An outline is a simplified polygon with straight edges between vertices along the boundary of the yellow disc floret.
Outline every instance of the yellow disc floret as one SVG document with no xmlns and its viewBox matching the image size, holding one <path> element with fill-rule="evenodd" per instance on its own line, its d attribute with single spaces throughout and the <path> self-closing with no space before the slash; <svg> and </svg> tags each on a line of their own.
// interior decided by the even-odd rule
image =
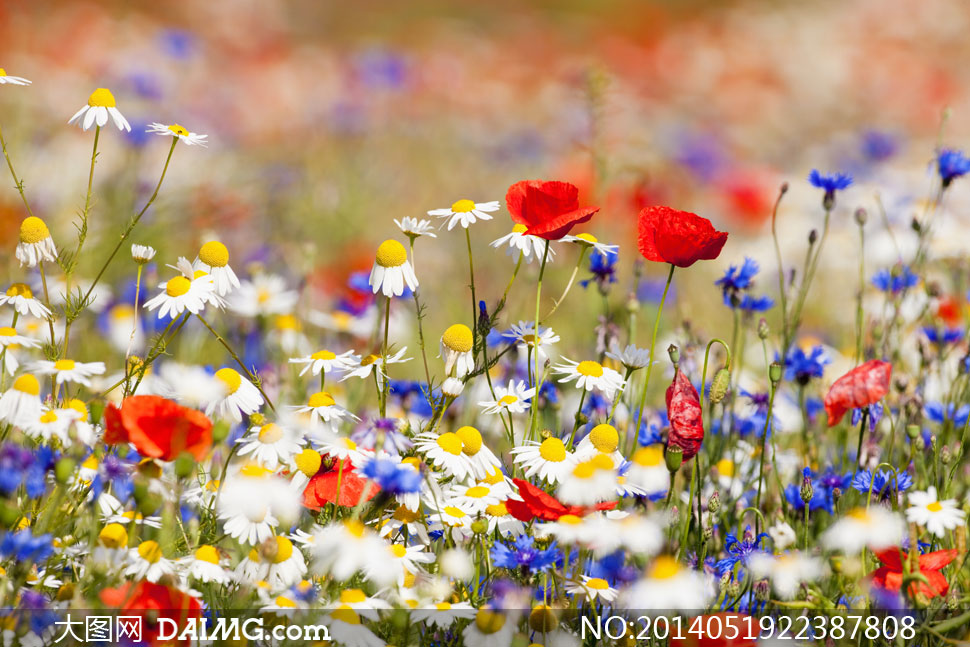
<svg viewBox="0 0 970 647">
<path fill-rule="evenodd" d="M 466 213 L 472 211 L 475 207 L 474 201 L 467 199 L 462 199 L 452 203 L 451 208 L 452 212 L 457 213 Z"/>
<path fill-rule="evenodd" d="M 336 358 L 336 354 L 331 351 L 327 350 L 321 350 L 316 352 L 311 355 L 311 359 L 316 360 L 332 360 Z"/>
<path fill-rule="evenodd" d="M 600 424 L 593 428 L 589 435 L 589 438 L 594 447 L 601 452 L 610 453 L 616 450 L 618 446 L 619 439 L 617 430 L 612 425 L 606 424 Z"/>
<path fill-rule="evenodd" d="M 658 444 L 640 448 L 634 452 L 631 461 L 637 465 L 644 467 L 652 467 L 664 464 L 664 459 L 663 446 Z"/>
<path fill-rule="evenodd" d="M 231 394 L 235 393 L 241 385 L 242 379 L 241 375 L 235 370 L 229 367 L 220 369 L 215 373 L 215 377 L 221 381 L 225 386 L 228 393 Z"/>
<path fill-rule="evenodd" d="M 98 536 L 98 540 L 101 545 L 107 548 L 114 549 L 121 548 L 127 546 L 128 540 L 128 535 L 124 526 L 118 523 L 110 523 L 101 530 Z"/>
<path fill-rule="evenodd" d="M 283 438 L 283 430 L 277 425 L 273 423 L 266 423 L 260 430 L 258 434 L 258 440 L 264 444 L 272 444 L 277 442 Z"/>
<path fill-rule="evenodd" d="M 13 389 L 34 396 L 38 396 L 40 391 L 40 383 L 34 375 L 30 374 L 24 374 L 16 379 L 13 384 Z"/>
<path fill-rule="evenodd" d="M 463 426 L 455 431 L 455 435 L 459 437 L 463 445 L 463 452 L 468 455 L 474 456 L 479 452 L 483 444 L 483 440 L 480 432 L 475 427 L 469 426 Z"/>
<path fill-rule="evenodd" d="M 173 297 L 181 296 L 185 294 L 189 291 L 191 284 L 190 280 L 182 276 L 178 276 L 169 280 L 166 284 L 166 292 L 168 296 Z"/>
<path fill-rule="evenodd" d="M 196 560 L 218 565 L 219 561 L 219 555 L 217 549 L 210 545 L 203 545 L 195 551 L 194 555 Z"/>
<path fill-rule="evenodd" d="M 437 444 L 447 453 L 457 456 L 462 452 L 463 444 L 461 438 L 456 433 L 446 432 L 437 437 Z"/>
<path fill-rule="evenodd" d="M 7 297 L 16 297 L 33 298 L 32 290 L 25 283 L 13 283 L 6 292 Z"/>
<path fill-rule="evenodd" d="M 586 360 L 579 363 L 576 368 L 577 372 L 582 375 L 590 377 L 599 377 L 603 375 L 603 368 L 598 362 Z"/>
<path fill-rule="evenodd" d="M 51 236 L 49 230 L 45 222 L 40 218 L 32 216 L 23 220 L 20 229 L 20 241 L 23 243 L 33 244 L 38 243 Z"/>
<path fill-rule="evenodd" d="M 552 462 L 563 462 L 566 458 L 566 450 L 562 439 L 551 437 L 544 440 L 539 447 L 539 454 L 544 460 Z"/>
<path fill-rule="evenodd" d="M 527 229 L 526 225 L 516 223 L 513 227 L 512 232 L 521 234 L 528 230 Z"/>
<path fill-rule="evenodd" d="M 185 128 L 178 124 L 173 124 L 168 127 L 168 131 L 169 130 L 176 135 L 181 136 L 189 136 L 189 131 Z"/>
<path fill-rule="evenodd" d="M 227 248 L 223 243 L 216 241 L 209 241 L 202 246 L 199 252 L 199 260 L 212 267 L 223 267 L 229 264 L 229 252 Z"/>
<path fill-rule="evenodd" d="M 403 245 L 399 242 L 392 239 L 387 239 L 378 248 L 376 255 L 376 262 L 383 267 L 397 267 L 403 265 L 407 260 L 407 253 Z"/>
<path fill-rule="evenodd" d="M 61 359 L 56 361 L 55 360 L 54 368 L 59 371 L 69 371 L 74 369 L 76 365 L 76 361 L 69 359 Z"/>
<path fill-rule="evenodd" d="M 288 538 L 281 536 L 276 536 L 276 553 L 271 561 L 275 564 L 281 563 L 289 559 L 293 553 L 293 544 Z"/>
<path fill-rule="evenodd" d="M 308 401 L 308 406 L 312 408 L 334 406 L 335 401 L 331 394 L 325 391 L 321 391 L 311 395 Z"/>
<path fill-rule="evenodd" d="M 150 563 L 157 563 L 163 556 L 162 551 L 158 543 L 152 540 L 148 540 L 142 542 L 138 547 L 137 551 L 141 558 Z"/>
<path fill-rule="evenodd" d="M 664 555 L 657 558 L 649 572 L 649 576 L 654 579 L 668 579 L 677 575 L 682 570 L 677 560 L 669 556 Z"/>
<path fill-rule="evenodd" d="M 302 473 L 308 477 L 314 476 L 319 470 L 322 463 L 322 458 L 319 453 L 307 447 L 294 457 L 294 461 L 297 467 Z"/>
<path fill-rule="evenodd" d="M 107 108 L 112 107 L 116 107 L 116 101 L 111 91 L 105 88 L 98 88 L 89 96 L 88 105 L 92 107 L 103 107 Z"/>
<path fill-rule="evenodd" d="M 463 353 L 471 351 L 473 344 L 473 335 L 471 330 L 466 326 L 462 324 L 455 324 L 446 329 L 442 336 L 441 340 L 444 345 L 452 350 Z"/>
</svg>

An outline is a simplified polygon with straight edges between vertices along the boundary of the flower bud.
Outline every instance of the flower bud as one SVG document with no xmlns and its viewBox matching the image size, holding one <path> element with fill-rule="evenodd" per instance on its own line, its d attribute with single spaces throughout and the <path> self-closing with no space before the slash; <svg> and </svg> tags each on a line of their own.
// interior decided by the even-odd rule
<svg viewBox="0 0 970 647">
<path fill-rule="evenodd" d="M 712 381 L 710 392 L 710 401 L 715 404 L 721 402 L 724 398 L 728 390 L 730 383 L 730 371 L 726 368 L 721 368 L 715 375 Z"/>
<path fill-rule="evenodd" d="M 931 449 L 935 452 L 937 450 L 938 444 L 938 439 L 936 435 L 935 434 L 930 436 L 930 445 Z"/>
<path fill-rule="evenodd" d="M 195 472 L 196 466 L 196 461 L 193 455 L 188 452 L 181 452 L 177 458 L 174 465 L 177 478 L 182 479 L 187 478 Z"/>
<path fill-rule="evenodd" d="M 703 541 L 706 542 L 712 538 L 713 534 L 713 528 L 711 524 L 707 524 L 704 528 L 702 533 Z"/>
<path fill-rule="evenodd" d="M 770 330 L 767 320 L 763 316 L 758 323 L 757 330 L 757 334 L 759 339 L 764 340 L 769 336 Z"/>
<path fill-rule="evenodd" d="M 837 503 L 843 497 L 843 492 L 841 488 L 835 487 L 832 492 L 833 503 Z"/>
<path fill-rule="evenodd" d="M 679 349 L 676 345 L 672 344 L 667 349 L 671 361 L 675 367 L 679 364 L 680 357 L 680 353 Z"/>
<path fill-rule="evenodd" d="M 477 535 L 483 535 L 487 532 L 488 528 L 488 521 L 484 519 L 476 519 L 471 525 L 472 531 Z"/>
<path fill-rule="evenodd" d="M 718 490 L 714 490 L 709 499 L 708 505 L 708 509 L 712 514 L 716 514 L 720 507 L 720 499 Z"/>
<path fill-rule="evenodd" d="M 221 442 L 227 438 L 230 430 L 230 425 L 224 421 L 221 420 L 212 425 L 212 438 L 214 443 L 217 444 Z"/>
<path fill-rule="evenodd" d="M 55 465 L 55 477 L 58 483 L 64 484 L 68 482 L 72 476 L 76 467 L 76 462 L 70 458 L 64 457 L 57 461 Z"/>
<path fill-rule="evenodd" d="M 913 424 L 909 424 L 906 428 L 906 433 L 908 437 L 912 440 L 914 440 L 920 436 L 920 429 L 919 425 Z"/>
<path fill-rule="evenodd" d="M 857 224 L 861 227 L 865 226 L 867 219 L 868 215 L 866 209 L 859 207 L 854 213 L 854 217 Z"/>
<path fill-rule="evenodd" d="M 637 313 L 640 309 L 640 305 L 639 301 L 636 297 L 635 293 L 631 292 L 626 302 L 625 307 L 628 314 L 633 315 Z"/>
<path fill-rule="evenodd" d="M 558 627 L 559 621 L 555 610 L 546 605 L 540 604 L 535 607 L 529 614 L 528 622 L 529 626 L 533 631 L 543 633 L 549 633 Z"/>
<path fill-rule="evenodd" d="M 138 510 L 143 516 L 150 516 L 158 511 L 162 504 L 162 499 L 158 494 L 150 493 L 139 503 Z"/>
<path fill-rule="evenodd" d="M 668 470 L 672 473 L 676 472 L 680 467 L 683 461 L 683 452 L 682 448 L 676 445 L 669 445 L 668 443 L 665 453 L 665 462 Z"/>
<path fill-rule="evenodd" d="M 922 228 L 920 222 L 915 216 L 911 221 L 910 225 L 912 230 L 917 233 L 920 233 Z"/>
<path fill-rule="evenodd" d="M 804 478 L 799 492 L 801 500 L 804 504 L 808 504 L 812 499 L 814 494 L 814 490 L 811 477 L 806 475 Z"/>
<path fill-rule="evenodd" d="M 943 465 L 948 465 L 952 460 L 953 456 L 949 446 L 945 445 L 940 449 L 940 460 Z"/>
<path fill-rule="evenodd" d="M 779 189 L 780 194 L 786 194 L 789 189 L 789 183 L 786 181 L 781 184 L 780 189 L 780 191 Z"/>
<path fill-rule="evenodd" d="M 809 245 L 813 245 L 817 242 L 818 238 L 818 233 L 816 229 L 812 229 L 809 234 L 808 239 Z"/>
<path fill-rule="evenodd" d="M 835 191 L 826 191 L 823 197 L 823 202 L 822 200 L 823 207 L 826 211 L 830 211 L 834 208 L 835 204 Z"/>
<path fill-rule="evenodd" d="M 772 362 L 769 367 L 769 378 L 773 385 L 777 385 L 780 381 L 782 376 L 782 367 L 780 363 L 776 362 Z"/>
<path fill-rule="evenodd" d="M 921 436 L 917 436 L 913 442 L 915 449 L 919 452 L 925 451 L 927 445 L 925 439 Z"/>
<path fill-rule="evenodd" d="M 261 413 L 258 412 L 250 414 L 249 419 L 250 425 L 254 427 L 260 427 L 266 424 L 266 417 Z"/>
<path fill-rule="evenodd" d="M 768 580 L 763 579 L 756 582 L 753 587 L 755 599 L 761 602 L 766 602 L 770 597 L 770 586 Z"/>
</svg>

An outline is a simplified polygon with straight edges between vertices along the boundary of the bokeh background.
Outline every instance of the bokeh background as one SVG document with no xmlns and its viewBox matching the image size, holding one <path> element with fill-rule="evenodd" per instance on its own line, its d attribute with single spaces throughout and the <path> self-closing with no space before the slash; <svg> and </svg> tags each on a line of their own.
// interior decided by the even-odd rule
<svg viewBox="0 0 970 647">
<path fill-rule="evenodd" d="M 8 0 L 0 4 L 0 66 L 35 83 L 28 89 L 5 86 L 0 93 L 0 124 L 34 206 L 62 239 L 72 235 L 72 221 L 83 202 L 92 136 L 66 124 L 95 87 L 111 87 L 134 132 L 104 134 L 95 182 L 93 250 L 81 269 L 98 267 L 98 251 L 154 188 L 168 141 L 143 133 L 149 121 L 176 122 L 210 137 L 208 150 L 179 146 L 160 198 L 132 240 L 158 247 L 162 264 L 195 254 L 198 244 L 213 236 L 229 244 L 238 272 L 257 262 L 299 284 L 304 306 L 323 310 L 346 289 L 351 271 L 370 268 L 376 243 L 398 233 L 391 219 L 419 215 L 462 198 L 501 201 L 509 184 L 527 178 L 566 179 L 580 186 L 584 202 L 603 206 L 588 228 L 603 241 L 621 244 L 617 293 L 633 292 L 636 211 L 643 205 L 662 203 L 702 214 L 732 234 L 721 258 L 677 279 L 679 313 L 714 329 L 731 318 L 711 280 L 748 254 L 761 262 L 763 290 L 775 296 L 776 266 L 768 235 L 771 207 L 782 181 L 791 183 L 778 219 L 787 263 L 800 264 L 809 230 L 821 226 L 821 193 L 804 180 L 811 168 L 852 173 L 857 183 L 841 195 L 806 325 L 839 318 L 850 340 L 859 242 L 851 214 L 859 206 L 870 210 L 865 256 L 871 271 L 891 265 L 912 248 L 908 223 L 929 197 L 935 148 L 966 146 L 970 119 L 970 5 L 963 1 L 877 0 L 798 2 L 494 1 L 259 1 L 71 2 Z M 419 270 L 433 331 L 467 308 L 467 299 L 454 296 L 467 285 L 463 235 L 444 232 L 420 250 Z M 512 258 L 487 246 L 511 226 L 504 208 L 493 221 L 473 226 L 481 295 L 494 303 L 512 269 Z M 948 193 L 936 254 L 962 252 L 970 187 L 957 184 Z M 5 179 L 0 190 L 0 233 L 12 276 L 17 271 L 12 252 L 23 207 Z M 560 326 L 596 324 L 599 297 L 591 290 L 576 298 L 572 316 Z M 505 324 L 531 316 L 532 283 L 523 281 L 513 293 Z M 561 287 L 578 249 L 556 258 Z M 129 264 L 114 265 L 115 280 L 132 273 Z M 661 278 L 663 268 L 649 267 L 645 280 Z"/>
</svg>

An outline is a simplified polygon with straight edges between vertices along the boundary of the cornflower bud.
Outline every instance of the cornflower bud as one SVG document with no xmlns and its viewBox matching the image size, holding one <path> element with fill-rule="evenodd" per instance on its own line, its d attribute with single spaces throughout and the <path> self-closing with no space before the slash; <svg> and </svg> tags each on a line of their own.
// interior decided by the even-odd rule
<svg viewBox="0 0 970 647">
<path fill-rule="evenodd" d="M 814 494 L 814 490 L 811 478 L 811 476 L 805 475 L 799 492 L 802 503 L 808 504 L 812 499 Z"/>
<path fill-rule="evenodd" d="M 767 320 L 763 316 L 758 323 L 757 330 L 757 334 L 760 340 L 765 340 L 769 336 L 770 330 Z"/>
<path fill-rule="evenodd" d="M 717 513 L 720 507 L 720 499 L 718 490 L 714 490 L 709 499 L 708 506 L 708 510 L 713 514 Z"/>
<path fill-rule="evenodd" d="M 854 217 L 857 224 L 861 227 L 865 226 L 867 219 L 868 215 L 866 209 L 859 207 L 854 213 Z"/>
<path fill-rule="evenodd" d="M 913 424 L 909 424 L 906 428 L 906 433 L 908 437 L 912 440 L 914 440 L 920 436 L 920 429 L 919 425 Z"/>
<path fill-rule="evenodd" d="M 817 242 L 818 238 L 818 233 L 816 229 L 812 229 L 809 234 L 808 239 L 809 245 L 813 245 Z"/>
<path fill-rule="evenodd" d="M 754 594 L 756 599 L 760 602 L 766 602 L 770 597 L 770 586 L 768 580 L 763 579 L 758 581 L 754 585 Z"/>
</svg>

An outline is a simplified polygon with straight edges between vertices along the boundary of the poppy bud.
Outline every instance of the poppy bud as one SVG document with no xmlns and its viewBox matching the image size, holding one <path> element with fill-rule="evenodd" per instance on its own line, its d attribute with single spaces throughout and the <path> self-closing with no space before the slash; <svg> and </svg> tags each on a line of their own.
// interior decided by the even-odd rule
<svg viewBox="0 0 970 647">
<path fill-rule="evenodd" d="M 104 403 L 99 401 L 92 401 L 89 406 L 89 421 L 95 424 L 100 424 L 101 422 L 104 410 Z M 126 446 L 124 449 L 127 450 Z"/>
<path fill-rule="evenodd" d="M 757 328 L 757 332 L 759 339 L 763 340 L 767 339 L 770 331 L 768 323 L 766 319 L 762 317 L 759 321 Z"/>
<path fill-rule="evenodd" d="M 680 354 L 679 349 L 676 345 L 672 344 L 668 346 L 667 350 L 671 361 L 675 367 L 679 364 Z"/>
<path fill-rule="evenodd" d="M 477 535 L 483 535 L 487 532 L 488 528 L 488 521 L 484 519 L 476 519 L 471 525 L 472 531 Z"/>
<path fill-rule="evenodd" d="M 175 462 L 175 473 L 177 478 L 182 479 L 191 476 L 195 469 L 196 462 L 193 456 L 188 452 L 182 452 L 177 458 Z"/>
<path fill-rule="evenodd" d="M 683 449 L 676 445 L 668 445 L 665 452 L 665 462 L 668 470 L 672 473 L 676 472 L 680 467 L 683 461 Z"/>
<path fill-rule="evenodd" d="M 140 463 L 137 468 L 138 473 L 150 479 L 156 479 L 161 477 L 162 473 L 161 467 L 155 460 L 148 459 Z"/>
<path fill-rule="evenodd" d="M 230 429 L 229 424 L 224 421 L 219 421 L 213 425 L 211 433 L 213 442 L 216 443 L 222 442 L 228 436 Z"/>
<path fill-rule="evenodd" d="M 709 499 L 708 505 L 708 509 L 712 514 L 716 514 L 720 507 L 720 502 L 719 493 L 716 489 L 712 494 Z"/>
<path fill-rule="evenodd" d="M 816 229 L 812 229 L 809 234 L 808 239 L 808 241 L 810 245 L 814 245 L 818 238 L 818 233 Z"/>
<path fill-rule="evenodd" d="M 781 379 L 782 375 L 782 367 L 780 363 L 776 362 L 772 362 L 769 368 L 769 379 L 771 380 L 772 384 L 777 385 Z"/>
<path fill-rule="evenodd" d="M 710 392 L 710 401 L 715 404 L 720 402 L 724 399 L 730 384 L 730 371 L 726 368 L 721 368 L 715 375 L 712 381 Z"/>
<path fill-rule="evenodd" d="M 859 207 L 854 213 L 855 220 L 858 225 L 862 227 L 866 224 L 868 215 L 866 209 Z"/>
<path fill-rule="evenodd" d="M 72 459 L 64 457 L 58 460 L 55 466 L 55 475 L 57 482 L 63 484 L 67 483 L 73 474 L 77 463 Z"/>
<path fill-rule="evenodd" d="M 148 495 L 148 489 L 147 484 L 142 480 L 140 479 L 135 481 L 132 493 L 133 498 L 136 503 L 139 503 L 145 499 Z"/>
</svg>

